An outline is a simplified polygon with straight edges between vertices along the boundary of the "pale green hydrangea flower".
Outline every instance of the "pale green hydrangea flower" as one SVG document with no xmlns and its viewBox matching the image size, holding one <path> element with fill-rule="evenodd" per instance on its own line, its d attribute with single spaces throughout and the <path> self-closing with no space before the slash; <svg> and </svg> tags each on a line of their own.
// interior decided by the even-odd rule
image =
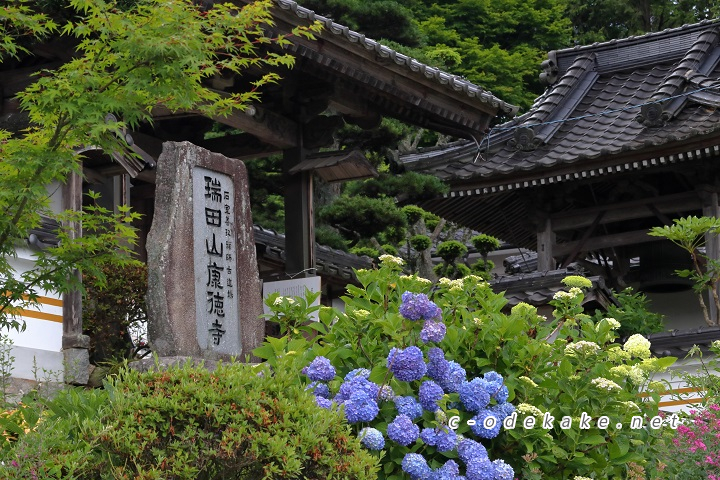
<svg viewBox="0 0 720 480">
<path fill-rule="evenodd" d="M 613 362 L 622 362 L 630 359 L 631 357 L 629 353 L 623 350 L 618 346 L 611 346 L 607 349 L 608 359 Z"/>
<path fill-rule="evenodd" d="M 536 407 L 525 403 L 520 403 L 516 408 L 520 415 L 532 415 L 538 417 L 543 417 L 543 412 Z"/>
<path fill-rule="evenodd" d="M 362 309 L 358 309 L 353 311 L 354 314 L 357 319 L 362 320 L 366 319 L 371 315 L 369 311 Z"/>
<path fill-rule="evenodd" d="M 533 380 L 526 376 L 521 376 L 517 379 L 524 383 L 528 386 L 530 387 L 537 388 L 538 386 Z"/>
<path fill-rule="evenodd" d="M 607 322 L 610 326 L 611 331 L 612 330 L 616 330 L 620 328 L 621 326 L 620 322 L 613 318 L 604 318 L 603 320 Z M 600 326 L 600 321 L 596 326 L 596 331 L 598 331 Z"/>
<path fill-rule="evenodd" d="M 569 287 L 585 288 L 587 289 L 592 288 L 592 282 L 588 279 L 582 276 L 573 275 L 571 276 L 565 277 L 562 281 L 563 284 Z"/>
<path fill-rule="evenodd" d="M 644 383 L 647 379 L 647 375 L 639 366 L 635 365 L 635 366 L 630 367 L 628 377 L 631 381 L 637 385 Z"/>
<path fill-rule="evenodd" d="M 584 356 L 595 354 L 600 351 L 600 347 L 596 343 L 582 340 L 577 342 L 571 343 L 566 346 L 564 351 L 565 355 L 570 356 L 575 356 L 579 355 Z"/>
<path fill-rule="evenodd" d="M 623 346 L 624 350 L 633 356 L 640 358 L 649 358 L 651 354 L 650 349 L 651 344 L 646 338 L 639 334 L 635 334 L 628 338 L 628 339 Z"/>
</svg>

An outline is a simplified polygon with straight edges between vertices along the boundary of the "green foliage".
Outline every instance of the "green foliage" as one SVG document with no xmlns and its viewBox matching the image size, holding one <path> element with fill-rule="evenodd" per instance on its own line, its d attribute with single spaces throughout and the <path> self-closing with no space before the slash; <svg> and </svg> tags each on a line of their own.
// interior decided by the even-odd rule
<svg viewBox="0 0 720 480">
<path fill-rule="evenodd" d="M 611 304 L 605 312 L 597 310 L 593 317 L 597 323 L 605 317 L 613 318 L 620 322 L 621 326 L 617 331 L 618 335 L 622 338 L 637 333 L 644 335 L 664 331 L 663 315 L 650 311 L 650 300 L 641 292 L 635 292 L 632 288 L 628 287 L 622 291 L 614 293 L 619 305 Z"/>
<path fill-rule="evenodd" d="M 125 475 L 136 478 L 209 479 L 292 478 L 316 479 L 337 478 L 358 479 L 373 478 L 375 461 L 360 449 L 357 441 L 352 439 L 340 415 L 318 409 L 312 397 L 297 384 L 295 373 L 283 368 L 271 369 L 263 365 L 222 364 L 213 373 L 202 367 L 186 365 L 161 372 L 143 373 L 128 370 L 109 386 L 110 404 L 101 421 L 87 428 L 87 434 L 98 437 L 99 449 L 108 453 L 96 467 L 102 478 Z"/>
<path fill-rule="evenodd" d="M 423 218 L 426 211 L 418 206 L 412 205 L 407 205 L 402 207 L 402 211 L 407 219 L 408 225 L 414 225 Z"/>
<path fill-rule="evenodd" d="M 352 253 L 359 256 L 367 256 L 373 258 L 379 258 L 380 253 L 377 249 L 369 247 L 354 247 L 349 251 Z"/>
<path fill-rule="evenodd" d="M 127 261 L 135 232 L 127 225 L 137 218 L 122 206 L 117 215 L 92 204 L 82 212 L 67 212 L 57 216 L 50 210 L 48 188 L 53 182 L 64 182 L 69 174 L 81 172 L 81 157 L 76 152 L 89 145 L 104 151 L 130 154 L 121 131 L 152 120 L 151 110 L 159 104 L 172 111 L 195 110 L 210 117 L 225 116 L 259 98 L 261 86 L 277 81 L 280 69 L 293 66 L 294 57 L 290 54 L 267 53 L 262 49 L 271 43 L 282 47 L 289 45 L 288 37 L 270 38 L 264 32 L 272 24 L 271 1 L 263 0 L 240 8 L 227 4 L 218 4 L 208 12 L 185 0 L 143 0 L 124 10 L 111 1 L 69 0 L 70 20 L 58 27 L 46 16 L 31 11 L 29 2 L 15 2 L 10 6 L 3 6 L 2 37 L 0 41 L 0 60 L 28 52 L 18 37 L 51 33 L 74 38 L 78 43 L 73 59 L 54 70 L 43 70 L 36 80 L 17 96 L 32 125 L 23 132 L 0 131 L 0 226 L 0 289 L 7 293 L 0 301 L 0 328 L 22 328 L 21 324 L 12 315 L 14 309 L 35 303 L 39 289 L 61 293 L 82 288 L 76 270 L 103 279 L 100 264 L 121 264 Z M 40 213 L 58 221 L 64 226 L 59 232 L 60 246 L 37 252 L 35 268 L 21 275 L 7 262 L 32 229 L 40 224 Z M 241 73 L 256 68 L 272 70 L 248 91 L 224 96 L 205 87 L 205 81 L 219 73 Z M 312 36 L 319 25 L 295 30 L 294 35 Z M 70 226 L 82 225 L 83 236 L 77 239 Z"/>
<path fill-rule="evenodd" d="M 282 296 L 276 292 L 269 295 L 265 300 L 266 305 L 272 309 L 272 313 L 263 315 L 267 320 L 279 324 L 281 335 L 294 334 L 298 334 L 302 332 L 313 334 L 315 329 L 319 325 L 312 323 L 305 325 L 310 314 L 320 309 L 319 305 L 313 307 L 313 303 L 320 297 L 320 292 L 313 293 L 306 289 L 306 296 L 290 297 Z"/>
<path fill-rule="evenodd" d="M 437 247 L 436 252 L 445 262 L 450 263 L 454 262 L 457 259 L 466 255 L 468 251 L 467 247 L 462 243 L 458 241 L 454 240 L 450 240 L 440 243 Z"/>
<path fill-rule="evenodd" d="M 340 250 L 347 251 L 348 247 L 348 243 L 338 231 L 330 226 L 321 224 L 316 226 L 315 230 L 316 242 L 321 245 Z"/>
<path fill-rule="evenodd" d="M 508 301 L 475 275 L 456 280 L 442 279 L 435 288 L 427 280 L 401 274 L 399 264 L 385 258 L 378 269 L 358 272 L 361 287 L 348 287 L 344 312 L 322 308 L 320 317 L 328 332 L 310 341 L 298 336 L 273 341 L 274 345 L 264 347 L 264 357 L 276 362 L 293 351 L 299 366 L 307 365 L 318 354 L 330 359 L 340 377 L 357 367 L 371 369 L 370 380 L 382 384 L 388 384 L 400 395 L 405 391 L 387 376 L 385 360 L 391 348 L 403 348 L 417 338 L 419 322 L 407 329 L 407 322 L 398 311 L 404 291 L 429 294 L 442 311 L 447 333 L 438 346 L 446 352 L 446 359 L 459 362 L 469 378 L 494 370 L 503 376 L 513 404 L 517 406 L 517 427 L 503 430 L 493 441 L 483 441 L 491 458 L 501 458 L 512 464 L 519 479 L 572 478 L 577 475 L 592 478 L 629 478 L 640 470 L 653 471 L 655 459 L 662 446 L 662 431 L 646 427 L 649 419 L 657 415 L 659 396 L 652 374 L 664 370 L 674 362 L 674 358 L 652 358 L 647 344 L 639 337 L 631 337 L 625 345 L 616 344 L 618 323 L 605 319 L 596 322 L 583 312 L 584 291 L 577 285 L 557 294 L 551 303 L 556 308 L 549 322 L 530 305 L 520 304 L 503 314 Z M 396 478 L 403 451 L 390 444 L 386 449 L 381 478 Z M 536 427 L 527 429 L 521 426 L 528 416 L 536 417 Z M 546 412 L 553 418 L 550 429 L 540 428 Z M 644 428 L 629 428 L 634 415 L 642 419 Z M 584 411 L 591 418 L 587 429 L 581 427 L 579 421 Z M 411 445 L 413 451 L 428 452 L 428 447 L 419 442 Z M 610 420 L 608 428 L 598 426 L 597 421 L 605 415 Z M 564 416 L 572 419 L 569 429 L 560 427 Z M 451 407 L 441 403 L 447 417 L 456 414 Z M 638 396 L 649 388 L 649 395 L 642 402 Z M 339 386 L 331 382 L 331 390 Z"/>
<path fill-rule="evenodd" d="M 479 276 L 488 282 L 492 277 L 490 272 L 494 269 L 495 265 L 491 260 L 487 260 L 479 259 L 470 266 L 470 271 L 474 274 Z"/>
<path fill-rule="evenodd" d="M 361 196 L 341 196 L 333 203 L 321 209 L 318 213 L 319 219 L 331 225 L 341 227 L 340 232 L 350 240 L 357 240 L 360 236 L 367 237 L 373 237 L 393 227 L 403 229 L 407 226 L 405 217 L 390 198 L 373 198 Z"/>
<path fill-rule="evenodd" d="M 147 266 L 140 262 L 133 262 L 123 266 L 107 266 L 103 267 L 104 283 L 99 285 L 97 279 L 86 274 L 82 280 L 86 290 L 83 305 L 83 332 L 90 337 L 90 361 L 96 365 L 109 361 L 115 361 L 134 358 L 138 348 L 144 347 L 142 340 L 132 338 L 131 331 L 145 330 L 147 322 L 146 296 L 147 292 Z"/>
<path fill-rule="evenodd" d="M 487 254 L 493 251 L 498 249 L 501 245 L 499 240 L 492 236 L 484 234 L 478 234 L 480 235 L 473 236 L 470 241 L 479 253 L 486 259 Z"/>
<path fill-rule="evenodd" d="M 413 200 L 432 197 L 446 193 L 448 189 L 447 185 L 443 184 L 437 177 L 428 175 L 420 174 L 416 172 L 408 172 L 400 175 L 384 174 L 377 178 L 370 179 L 360 182 L 354 182 L 348 185 L 345 193 L 350 196 L 360 195 L 370 197 L 383 196 L 394 197 L 402 195 L 406 199 Z"/>
<path fill-rule="evenodd" d="M 431 247 L 432 242 L 430 238 L 426 235 L 416 235 L 411 237 L 409 241 L 412 248 L 418 251 L 422 251 L 427 249 Z"/>
<path fill-rule="evenodd" d="M 451 279 L 455 279 L 462 278 L 472 273 L 472 269 L 463 263 L 444 263 L 433 266 L 433 271 L 437 277 L 445 277 Z"/>
<path fill-rule="evenodd" d="M 708 312 L 703 295 L 706 290 L 710 292 L 717 308 L 720 309 L 720 297 L 718 293 L 718 286 L 720 282 L 720 262 L 700 250 L 705 243 L 706 234 L 718 235 L 720 231 L 720 219 L 712 217 L 701 217 L 689 216 L 684 218 L 675 219 L 673 224 L 652 228 L 647 235 L 666 238 L 687 252 L 691 256 L 694 270 L 676 270 L 677 275 L 684 278 L 690 278 L 694 283 L 694 288 L 703 312 L 705 320 L 708 325 L 717 325 L 717 321 L 712 320 Z"/>
</svg>

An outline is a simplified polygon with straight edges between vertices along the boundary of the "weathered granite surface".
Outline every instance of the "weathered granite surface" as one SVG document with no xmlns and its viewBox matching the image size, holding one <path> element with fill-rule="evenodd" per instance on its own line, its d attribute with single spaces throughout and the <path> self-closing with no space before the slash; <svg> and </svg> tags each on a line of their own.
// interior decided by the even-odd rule
<svg viewBox="0 0 720 480">
<path fill-rule="evenodd" d="M 261 285 L 258 272 L 249 197 L 247 172 L 244 163 L 209 151 L 188 142 L 165 142 L 157 167 L 155 208 L 153 222 L 147 241 L 149 280 L 148 297 L 149 322 L 148 335 L 152 349 L 159 357 L 186 356 L 215 360 L 236 357 L 243 359 L 262 342 L 264 331 L 264 320 L 259 317 L 262 313 Z M 198 291 L 204 295 L 205 285 L 197 283 L 206 273 L 197 271 L 195 257 L 198 251 L 207 247 L 205 233 L 197 234 L 198 227 L 194 220 L 200 207 L 192 202 L 205 202 L 206 198 L 197 198 L 198 187 L 193 188 L 193 171 L 196 177 L 207 171 L 218 172 L 218 177 L 231 179 L 233 195 L 231 208 L 233 229 L 232 250 L 223 251 L 222 261 L 232 262 L 222 265 L 233 268 L 237 279 L 234 285 L 221 287 L 223 295 L 235 295 L 237 307 L 231 318 L 224 318 L 224 331 L 219 345 L 208 344 L 208 327 L 198 315 L 207 307 L 198 301 Z M 226 253 L 232 253 L 228 261 Z"/>
</svg>

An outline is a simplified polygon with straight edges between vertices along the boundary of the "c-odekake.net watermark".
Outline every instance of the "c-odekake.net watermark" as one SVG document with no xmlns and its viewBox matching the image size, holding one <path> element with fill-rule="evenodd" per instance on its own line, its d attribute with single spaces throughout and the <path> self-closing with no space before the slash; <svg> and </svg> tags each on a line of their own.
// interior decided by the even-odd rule
<svg viewBox="0 0 720 480">
<path fill-rule="evenodd" d="M 567 430 L 573 428 L 574 423 L 583 431 L 595 427 L 606 430 L 613 424 L 608 416 L 601 416 L 594 423 L 591 416 L 584 411 L 578 420 L 568 416 L 563 416 L 559 422 L 560 429 Z M 630 429 L 637 430 L 642 429 L 648 426 L 654 430 L 667 426 L 676 430 L 680 420 L 676 413 L 665 417 L 657 416 L 650 418 L 647 422 L 642 416 L 633 416 L 628 426 Z M 514 412 L 503 420 L 502 427 L 507 430 L 515 429 L 518 425 L 517 412 Z M 554 429 L 556 418 L 546 411 L 540 424 L 542 429 L 549 430 Z M 533 415 L 528 415 L 519 425 L 526 430 L 535 428 L 538 424 L 538 419 Z M 483 428 L 491 430 L 497 427 L 498 419 L 494 416 L 490 415 L 485 417 L 482 423 Z M 448 426 L 455 431 L 459 427 L 461 419 L 459 416 L 453 416 L 448 419 Z M 621 422 L 615 422 L 615 429 L 620 430 L 626 426 Z M 467 425 L 474 426 L 478 422 L 472 419 L 467 421 Z"/>
</svg>

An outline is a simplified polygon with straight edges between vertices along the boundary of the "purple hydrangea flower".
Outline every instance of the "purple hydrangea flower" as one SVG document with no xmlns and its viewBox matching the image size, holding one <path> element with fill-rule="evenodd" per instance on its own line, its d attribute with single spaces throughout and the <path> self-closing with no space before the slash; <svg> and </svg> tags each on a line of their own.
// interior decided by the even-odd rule
<svg viewBox="0 0 720 480">
<path fill-rule="evenodd" d="M 462 439 L 458 444 L 457 450 L 459 458 L 466 464 L 472 459 L 481 458 L 488 459 L 487 451 L 483 445 L 471 439 Z"/>
<path fill-rule="evenodd" d="M 458 392 L 461 401 L 467 410 L 471 412 L 478 412 L 489 404 L 490 400 L 490 395 L 489 390 L 491 386 L 484 380 L 479 378 L 475 378 L 469 382 L 463 382 L 460 386 Z"/>
<path fill-rule="evenodd" d="M 443 466 L 438 469 L 438 473 L 453 475 L 459 475 L 459 465 L 453 460 L 448 460 Z"/>
<path fill-rule="evenodd" d="M 344 402 L 344 409 L 346 418 L 348 423 L 369 422 L 373 420 L 377 415 L 379 411 L 379 408 L 375 400 L 369 397 L 365 391 L 354 391 L 348 400 Z"/>
<path fill-rule="evenodd" d="M 437 402 L 443 397 L 444 393 L 443 389 L 433 381 L 428 380 L 422 383 L 419 389 L 419 396 L 420 402 L 423 408 L 431 412 L 435 412 L 439 408 Z"/>
<path fill-rule="evenodd" d="M 389 438 L 400 445 L 407 446 L 416 441 L 419 435 L 419 427 L 413 423 L 409 417 L 401 414 L 396 417 L 387 427 L 387 434 Z"/>
<path fill-rule="evenodd" d="M 444 452 L 454 450 L 456 446 L 457 440 L 457 435 L 455 431 L 451 429 L 443 429 L 436 433 L 435 440 L 435 446 L 439 452 Z"/>
<path fill-rule="evenodd" d="M 423 410 L 422 406 L 414 397 L 410 396 L 403 396 L 397 397 L 394 401 L 399 414 L 408 416 L 411 419 L 415 419 L 422 416 Z"/>
<path fill-rule="evenodd" d="M 473 417 L 475 424 L 470 426 L 471 431 L 476 435 L 482 438 L 489 439 L 495 438 L 500 432 L 502 424 L 500 420 L 495 416 L 491 410 L 482 410 Z M 494 419 L 494 423 L 488 419 L 488 425 L 492 425 L 492 428 L 486 428 L 485 420 L 492 417 Z"/>
<path fill-rule="evenodd" d="M 329 399 L 331 398 L 331 394 L 328 385 L 324 383 L 317 382 L 313 382 L 307 386 L 305 390 L 312 390 L 313 395 Z"/>
<path fill-rule="evenodd" d="M 514 471 L 512 467 L 500 459 L 497 459 L 492 462 L 495 468 L 495 480 L 514 480 Z"/>
<path fill-rule="evenodd" d="M 328 410 L 332 408 L 332 403 L 329 399 L 323 398 L 325 397 L 316 396 L 315 399 L 316 404 L 320 407 Z"/>
<path fill-rule="evenodd" d="M 467 480 L 495 480 L 495 468 L 492 462 L 486 457 L 484 458 L 474 458 L 466 463 L 466 476 Z"/>
<path fill-rule="evenodd" d="M 504 402 L 493 406 L 488 409 L 497 417 L 499 421 L 503 421 L 515 411 L 515 407 L 510 403 Z"/>
<path fill-rule="evenodd" d="M 381 450 L 384 448 L 385 442 L 384 438 L 381 432 L 375 428 L 369 427 L 364 427 L 359 433 L 359 437 L 361 444 L 370 450 Z"/>
<path fill-rule="evenodd" d="M 421 440 L 426 444 L 430 446 L 436 446 L 436 431 L 432 428 L 425 428 L 421 431 L 420 436 Z"/>
<path fill-rule="evenodd" d="M 436 380 L 439 385 L 448 393 L 457 393 L 459 390 L 461 385 L 466 379 L 466 372 L 456 361 L 449 361 L 447 370 L 442 378 Z"/>
<path fill-rule="evenodd" d="M 356 376 L 349 381 L 343 383 L 334 399 L 338 403 L 342 403 L 350 399 L 352 394 L 357 391 L 363 391 L 372 399 L 378 398 L 379 389 L 380 387 L 376 384 L 360 376 Z"/>
<path fill-rule="evenodd" d="M 318 356 L 311 362 L 312 363 L 301 370 L 303 374 L 307 375 L 310 380 L 325 382 L 330 381 L 335 377 L 336 373 L 334 368 L 328 359 L 322 356 Z"/>
<path fill-rule="evenodd" d="M 387 361 L 387 366 L 397 379 L 403 381 L 412 381 L 421 379 L 425 374 L 427 369 L 422 352 L 417 346 L 411 346 L 403 350 L 395 348 L 391 349 Z"/>
<path fill-rule="evenodd" d="M 415 480 L 428 479 L 432 471 L 424 457 L 422 455 L 415 453 L 407 453 L 403 459 L 402 464 L 402 469 L 410 475 L 411 479 Z"/>
<path fill-rule="evenodd" d="M 344 377 L 344 382 L 348 382 L 357 377 L 362 377 L 360 378 L 368 379 L 371 371 L 365 368 L 359 368 L 351 371 Z"/>
<path fill-rule="evenodd" d="M 424 325 L 422 331 L 421 329 L 420 338 L 423 343 L 428 343 L 433 342 L 438 343 L 442 341 L 445 336 L 446 332 L 446 325 L 441 321 L 427 320 Z"/>
<path fill-rule="evenodd" d="M 402 303 L 399 309 L 401 315 L 411 321 L 417 321 L 422 319 L 431 320 L 442 316 L 442 310 L 433 302 L 428 299 L 427 295 L 423 294 L 417 294 L 410 292 L 405 292 L 402 296 Z"/>
<path fill-rule="evenodd" d="M 428 352 L 428 357 L 429 361 L 427 367 L 427 372 L 428 376 L 437 382 L 445 376 L 449 368 L 449 362 L 444 357 L 444 352 L 439 347 L 433 347 Z"/>
</svg>

